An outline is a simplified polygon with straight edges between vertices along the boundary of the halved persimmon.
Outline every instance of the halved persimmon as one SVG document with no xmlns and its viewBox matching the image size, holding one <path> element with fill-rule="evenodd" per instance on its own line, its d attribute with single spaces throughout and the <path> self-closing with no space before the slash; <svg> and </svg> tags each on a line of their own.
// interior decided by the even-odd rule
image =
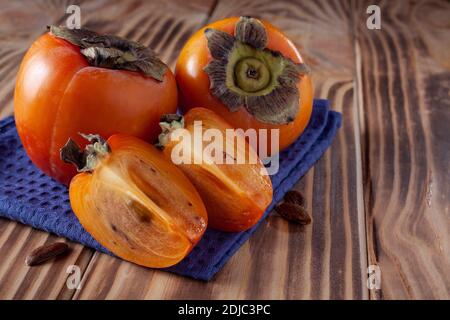
<svg viewBox="0 0 450 320">
<path fill-rule="evenodd" d="M 163 117 L 161 125 L 163 132 L 160 136 L 160 145 L 163 149 L 164 154 L 182 170 L 197 189 L 203 200 L 208 213 L 208 222 L 210 227 L 223 231 L 236 232 L 247 230 L 258 222 L 272 200 L 272 184 L 266 169 L 254 150 L 246 140 L 244 136 L 237 133 L 233 127 L 217 114 L 207 108 L 192 108 L 184 116 L 170 115 Z M 201 139 L 197 141 L 199 132 L 203 135 Z"/>
<path fill-rule="evenodd" d="M 83 135 L 91 142 L 82 152 L 74 141 L 70 139 L 61 152 L 61 156 L 64 161 L 74 163 L 80 173 L 73 178 L 70 184 L 70 200 L 73 210 L 84 227 L 97 241 L 117 256 L 140 265 L 157 268 L 171 266 L 182 260 L 199 240 L 206 229 L 207 223 L 207 215 L 205 207 L 195 188 L 181 170 L 166 160 L 162 153 L 153 146 L 137 138 L 126 135 L 117 134 L 110 137 L 107 142 L 96 135 Z"/>
</svg>

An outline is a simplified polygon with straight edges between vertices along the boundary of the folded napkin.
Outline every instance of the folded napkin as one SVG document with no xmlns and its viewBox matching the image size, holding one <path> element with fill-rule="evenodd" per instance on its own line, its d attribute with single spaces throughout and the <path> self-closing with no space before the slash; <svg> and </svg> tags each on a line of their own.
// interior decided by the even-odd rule
<svg viewBox="0 0 450 320">
<path fill-rule="evenodd" d="M 17 133 L 13 117 L 9 117 L 0 122 L 0 216 L 5 217 L 83 244 L 106 253 L 110 253 L 90 236 L 81 225 L 72 211 L 70 205 L 67 188 L 51 179 L 34 166 L 27 156 L 24 150 Z M 228 260 L 250 236 L 273 208 L 282 198 L 321 156 L 331 143 L 341 123 L 341 114 L 329 110 L 329 104 L 327 100 L 315 100 L 311 120 L 303 134 L 297 140 L 294 144 L 280 154 L 279 165 L 279 171 L 271 177 L 274 193 L 273 201 L 258 224 L 245 232 L 235 233 L 226 233 L 211 229 L 207 230 L 200 241 L 186 258 L 176 265 L 165 270 L 179 274 L 203 280 L 210 280 L 223 266 Z"/>
</svg>

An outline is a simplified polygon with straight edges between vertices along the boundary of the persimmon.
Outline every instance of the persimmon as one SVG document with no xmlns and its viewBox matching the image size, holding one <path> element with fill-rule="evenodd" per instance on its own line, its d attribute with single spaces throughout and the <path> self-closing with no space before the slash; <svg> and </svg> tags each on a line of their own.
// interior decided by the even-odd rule
<svg viewBox="0 0 450 320">
<path fill-rule="evenodd" d="M 249 229 L 258 222 L 272 200 L 272 184 L 266 169 L 257 155 L 255 150 L 249 145 L 244 136 L 236 132 L 233 127 L 217 114 L 207 108 L 192 108 L 184 116 L 172 115 L 163 116 L 161 124 L 163 131 L 160 136 L 159 141 L 164 154 L 183 171 L 197 189 L 207 209 L 209 226 L 222 231 L 237 232 Z M 196 135 L 204 133 L 201 138 Z M 208 133 L 215 133 L 215 137 Z"/>
<path fill-rule="evenodd" d="M 101 244 L 116 255 L 124 259 L 143 266 L 158 268 L 174 265 L 185 257 L 199 240 L 207 227 L 207 213 L 201 198 L 195 188 L 181 171 L 167 160 L 160 151 L 153 146 L 137 138 L 128 135 L 114 134 L 106 142 L 99 135 L 82 135 L 91 142 L 82 151 L 75 141 L 70 139 L 61 151 L 63 161 L 74 164 L 80 173 L 73 178 L 69 188 L 70 202 L 73 210 L 84 228 Z"/>
<path fill-rule="evenodd" d="M 72 30 L 62 27 L 51 27 L 49 31 L 35 41 L 26 54 L 21 64 L 17 77 L 14 98 L 14 110 L 17 129 L 25 150 L 34 164 L 51 177 L 65 184 L 76 174 L 76 170 L 59 159 L 59 151 L 70 136 L 83 146 L 85 141 L 78 136 L 78 132 L 95 132 L 106 138 L 115 133 L 129 134 L 151 142 L 156 139 L 159 132 L 158 122 L 161 115 L 166 113 L 175 112 L 177 107 L 177 90 L 174 76 L 168 67 L 158 59 L 150 49 L 138 43 L 113 36 L 104 36 L 84 29 Z"/>
<path fill-rule="evenodd" d="M 294 44 L 278 29 L 268 22 L 248 17 L 232 17 L 212 23 L 199 30 L 187 41 L 178 58 L 175 73 L 181 99 L 181 105 L 185 111 L 195 107 L 204 107 L 213 110 L 236 128 L 249 129 L 279 129 L 279 149 L 282 150 L 294 142 L 307 126 L 312 112 L 313 92 L 309 71 Z M 269 156 L 278 150 L 271 150 L 270 135 L 266 147 Z"/>
</svg>

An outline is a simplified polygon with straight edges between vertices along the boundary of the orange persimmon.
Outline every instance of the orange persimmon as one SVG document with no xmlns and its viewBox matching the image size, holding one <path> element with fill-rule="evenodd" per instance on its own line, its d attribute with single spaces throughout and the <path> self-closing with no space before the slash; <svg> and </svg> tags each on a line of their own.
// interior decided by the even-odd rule
<svg viewBox="0 0 450 320">
<path fill-rule="evenodd" d="M 103 36 L 87 30 L 71 30 L 61 27 L 51 27 L 50 31 L 36 40 L 26 54 L 21 64 L 17 77 L 14 98 L 14 110 L 17 129 L 25 150 L 34 164 L 47 174 L 66 185 L 76 173 L 73 167 L 62 162 L 59 158 L 59 151 L 69 137 L 73 137 L 82 146 L 85 142 L 78 136 L 78 132 L 95 132 L 106 138 L 115 133 L 129 134 L 151 142 L 156 139 L 159 132 L 158 122 L 161 115 L 176 111 L 177 101 L 176 81 L 170 69 L 159 60 L 150 49 L 134 42 L 112 36 Z"/>
<path fill-rule="evenodd" d="M 236 132 L 232 126 L 211 110 L 204 108 L 192 108 L 183 117 L 175 115 L 168 115 L 162 118 L 161 126 L 163 130 L 160 136 L 160 146 L 168 159 L 173 162 L 181 169 L 194 185 L 202 198 L 208 213 L 208 223 L 210 227 L 223 231 L 236 232 L 247 230 L 258 222 L 272 200 L 272 184 L 266 169 L 254 150 L 241 134 Z M 209 133 L 218 135 L 207 137 Z M 200 132 L 202 137 L 197 136 Z"/>
<path fill-rule="evenodd" d="M 197 31 L 186 43 L 179 56 L 176 66 L 175 74 L 180 94 L 182 107 L 186 111 L 194 107 L 204 107 L 213 110 L 236 128 L 249 129 L 279 129 L 279 149 L 282 150 L 294 142 L 307 126 L 312 112 L 313 90 L 311 78 L 300 54 L 292 42 L 278 29 L 266 21 L 245 17 L 232 17 L 212 23 Z M 268 155 L 272 154 L 270 136 L 267 142 Z"/>
<path fill-rule="evenodd" d="M 182 260 L 199 240 L 206 229 L 207 223 L 207 213 L 201 198 L 195 188 L 181 170 L 168 161 L 159 150 L 139 139 L 128 135 L 114 134 L 106 142 L 97 135 L 82 135 L 91 142 L 83 152 L 71 138 L 61 151 L 61 158 L 66 162 L 75 164 L 80 173 L 71 180 L 69 191 L 71 206 L 82 225 L 97 241 L 117 256 L 140 265 L 158 268 L 171 266 Z"/>
</svg>

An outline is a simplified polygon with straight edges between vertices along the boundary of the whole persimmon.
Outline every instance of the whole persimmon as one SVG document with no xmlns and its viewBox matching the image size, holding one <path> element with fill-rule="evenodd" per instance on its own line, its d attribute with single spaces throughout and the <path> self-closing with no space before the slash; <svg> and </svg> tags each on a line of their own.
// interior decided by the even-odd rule
<svg viewBox="0 0 450 320">
<path fill-rule="evenodd" d="M 205 107 L 213 110 L 236 128 L 249 129 L 279 129 L 279 150 L 284 149 L 294 142 L 307 126 L 312 112 L 313 90 L 309 71 L 294 44 L 278 29 L 268 22 L 249 17 L 232 17 L 212 23 L 197 31 L 187 42 L 181 52 L 177 62 L 175 74 L 181 98 L 182 107 L 185 111 L 195 107 Z M 269 156 L 278 150 L 272 150 L 269 134 L 265 147 Z M 259 153 L 262 145 L 259 141 Z"/>
<path fill-rule="evenodd" d="M 49 31 L 35 41 L 26 54 L 21 64 L 17 77 L 14 98 L 14 110 L 17 129 L 25 150 L 34 164 L 51 177 L 65 184 L 76 174 L 76 170 L 71 166 L 62 162 L 59 156 L 59 151 L 69 137 L 73 137 L 82 146 L 86 143 L 79 137 L 78 132 L 95 132 L 106 138 L 115 133 L 129 134 L 151 142 L 157 138 L 159 131 L 158 121 L 161 115 L 176 111 L 177 103 L 177 91 L 175 78 L 169 68 L 157 58 L 149 48 L 138 43 L 114 36 L 101 35 L 85 29 L 70 29 L 52 26 Z"/>
</svg>

